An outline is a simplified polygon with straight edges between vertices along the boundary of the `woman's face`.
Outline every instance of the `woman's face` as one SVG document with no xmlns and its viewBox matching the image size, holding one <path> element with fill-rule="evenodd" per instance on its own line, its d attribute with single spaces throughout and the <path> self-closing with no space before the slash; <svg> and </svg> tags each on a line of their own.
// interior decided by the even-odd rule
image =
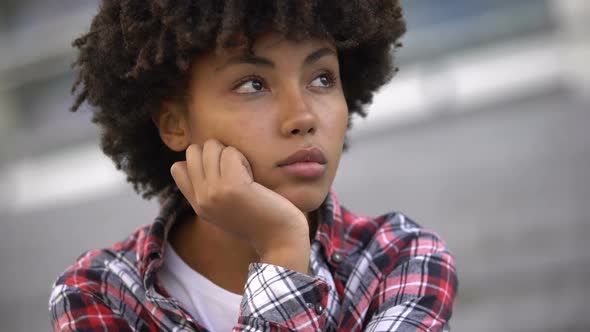
<svg viewBox="0 0 590 332">
<path fill-rule="evenodd" d="M 228 146 L 232 146 L 241 151 L 250 163 L 255 181 L 287 198 L 305 213 L 318 208 L 326 196 L 334 179 L 341 155 L 348 117 L 348 112 L 339 76 L 339 67 L 336 49 L 328 42 L 314 39 L 297 42 L 290 41 L 275 33 L 268 33 L 254 42 L 253 54 L 247 56 L 243 49 L 230 49 L 218 54 L 212 52 L 196 58 L 192 65 L 189 87 L 188 112 L 188 123 L 191 143 L 203 144 L 208 138 L 213 138 Z M 281 162 L 302 148 L 308 150 L 319 149 L 325 158 L 325 165 L 305 164 L 281 166 Z"/>
</svg>

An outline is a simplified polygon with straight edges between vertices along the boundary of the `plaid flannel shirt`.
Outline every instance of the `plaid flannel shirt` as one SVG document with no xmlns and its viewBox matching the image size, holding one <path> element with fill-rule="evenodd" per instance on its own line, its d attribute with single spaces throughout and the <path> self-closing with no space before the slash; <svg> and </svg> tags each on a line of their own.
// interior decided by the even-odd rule
<svg viewBox="0 0 590 332">
<path fill-rule="evenodd" d="M 277 266 L 259 263 L 250 264 L 239 316 L 235 318 L 235 331 L 447 331 L 457 290 L 457 279 L 452 256 L 437 235 L 421 228 L 401 213 L 389 213 L 376 218 L 355 215 L 340 205 L 332 191 L 320 208 L 321 221 L 311 247 L 310 276 Z M 54 331 L 207 331 L 192 318 L 177 300 L 169 296 L 158 281 L 156 272 L 162 264 L 164 245 L 169 229 L 182 213 L 194 213 L 178 191 L 175 196 L 165 202 L 153 224 L 140 228 L 125 240 L 106 249 L 89 251 L 82 256 L 55 281 L 49 304 L 50 315 Z"/>
</svg>

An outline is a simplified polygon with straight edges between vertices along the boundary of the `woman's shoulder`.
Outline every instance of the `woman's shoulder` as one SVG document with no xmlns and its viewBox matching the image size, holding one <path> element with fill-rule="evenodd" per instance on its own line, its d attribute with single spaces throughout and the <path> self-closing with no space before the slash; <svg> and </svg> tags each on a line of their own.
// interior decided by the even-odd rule
<svg viewBox="0 0 590 332">
<path fill-rule="evenodd" d="M 382 270 L 389 270 L 414 257 L 435 255 L 452 262 L 452 257 L 445 242 L 436 232 L 424 227 L 403 213 L 399 212 L 389 212 L 373 217 L 353 213 L 343 207 L 342 212 L 343 229 L 345 230 L 344 238 L 351 246 L 352 251 L 362 255 L 372 257 L 374 262 L 380 266 Z"/>
<path fill-rule="evenodd" d="M 149 311 L 140 309 L 146 306 L 148 296 L 142 274 L 145 270 L 142 265 L 142 255 L 148 243 L 150 225 L 138 229 L 125 239 L 107 248 L 89 250 L 77 258 L 57 279 L 53 285 L 49 301 L 49 310 L 54 330 L 61 330 L 65 326 L 75 326 L 77 330 L 92 331 L 96 329 L 131 330 L 144 330 L 140 327 L 150 326 L 149 331 L 157 329 Z"/>
<path fill-rule="evenodd" d="M 78 256 L 71 265 L 66 268 L 57 278 L 53 285 L 53 289 L 67 289 L 72 291 L 93 294 L 100 294 L 104 288 L 105 283 L 111 283 L 117 280 L 121 281 L 125 279 L 129 280 L 130 275 L 133 279 L 138 279 L 141 262 L 142 247 L 145 241 L 150 225 L 140 227 L 124 239 L 108 247 L 89 250 Z"/>
</svg>

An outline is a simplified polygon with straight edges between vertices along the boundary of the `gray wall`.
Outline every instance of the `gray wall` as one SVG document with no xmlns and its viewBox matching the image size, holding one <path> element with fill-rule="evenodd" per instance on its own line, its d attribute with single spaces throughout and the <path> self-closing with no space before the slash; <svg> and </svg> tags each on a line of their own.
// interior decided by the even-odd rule
<svg viewBox="0 0 590 332">
<path fill-rule="evenodd" d="M 345 204 L 373 216 L 391 210 L 401 210 L 424 226 L 435 230 L 444 238 L 455 255 L 459 276 L 459 295 L 452 325 L 456 331 L 589 331 L 590 323 L 586 305 L 590 294 L 590 253 L 586 241 L 590 233 L 590 137 L 590 107 L 555 92 L 548 95 L 472 113 L 438 119 L 408 127 L 391 129 L 382 133 L 359 138 L 343 161 L 336 184 Z"/>
</svg>

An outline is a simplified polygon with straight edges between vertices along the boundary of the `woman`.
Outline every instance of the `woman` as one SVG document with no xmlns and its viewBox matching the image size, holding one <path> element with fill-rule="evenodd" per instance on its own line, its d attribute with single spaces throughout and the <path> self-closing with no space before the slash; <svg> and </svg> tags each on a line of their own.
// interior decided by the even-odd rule
<svg viewBox="0 0 590 332">
<path fill-rule="evenodd" d="M 52 323 L 55 331 L 185 331 L 335 331 L 438 331 L 447 328 L 456 291 L 456 277 L 452 257 L 440 239 L 397 212 L 373 218 L 353 214 L 339 204 L 335 194 L 330 191 L 345 143 L 345 134 L 354 113 L 362 115 L 375 90 L 393 77 L 392 52 L 405 29 L 399 1 L 186 1 L 104 0 L 88 33 L 75 41 L 81 75 L 73 88 L 79 91 L 74 111 L 85 101 L 94 107 L 94 120 L 102 129 L 101 146 L 144 198 L 159 196 L 162 208 L 155 221 L 114 246 L 85 253 L 56 281 L 50 301 Z"/>
</svg>

